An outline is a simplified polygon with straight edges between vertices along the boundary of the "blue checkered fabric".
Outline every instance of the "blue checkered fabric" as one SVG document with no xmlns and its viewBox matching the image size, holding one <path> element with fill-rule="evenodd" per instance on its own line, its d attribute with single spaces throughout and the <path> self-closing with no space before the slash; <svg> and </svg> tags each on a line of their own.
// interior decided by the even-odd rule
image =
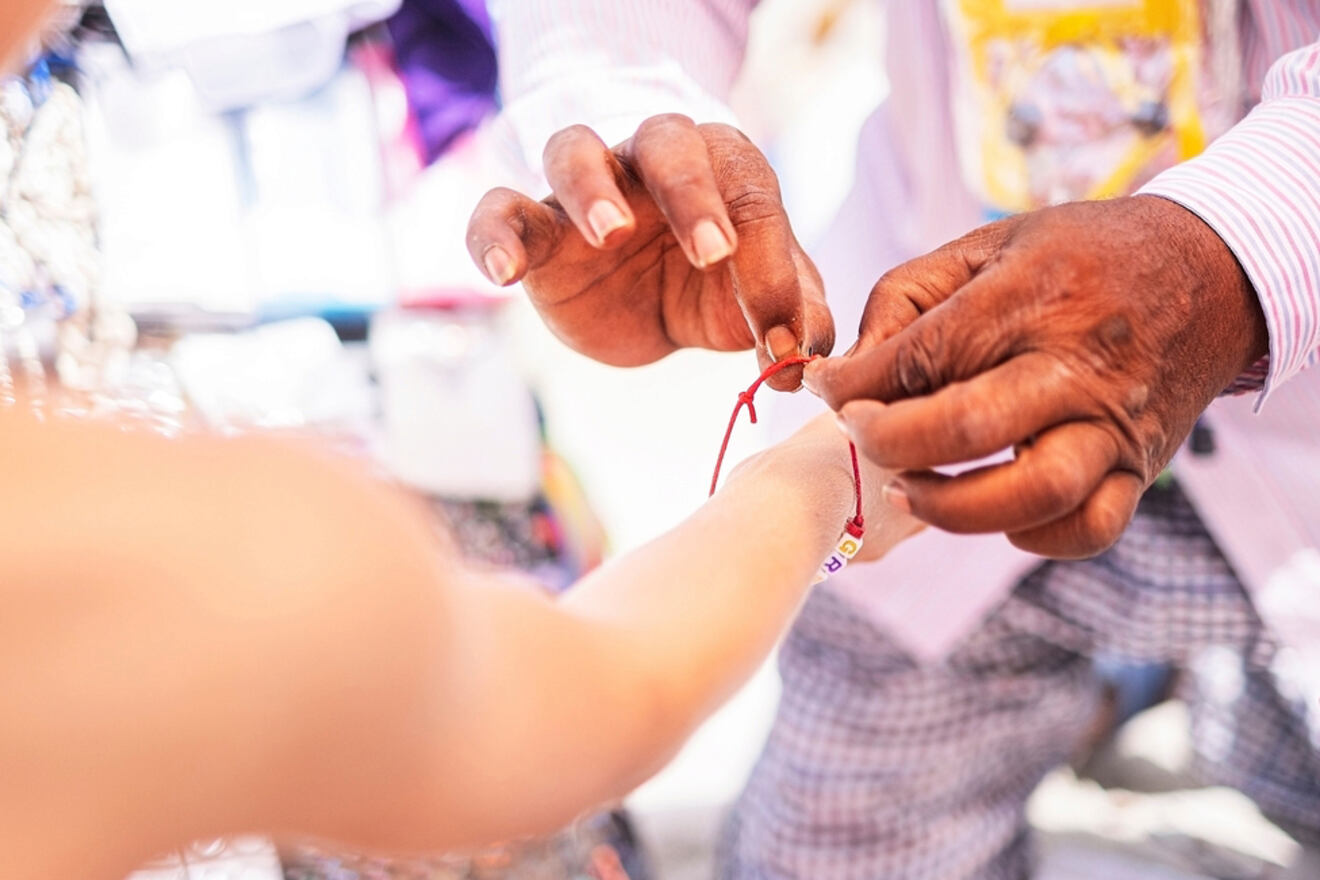
<svg viewBox="0 0 1320 880">
<path fill-rule="evenodd" d="M 783 693 L 775 724 L 721 845 L 720 876 L 732 880 L 1015 880 L 1029 876 L 1033 859 L 1024 808 L 1029 794 L 1047 772 L 1070 758 L 1095 719 L 1101 689 L 1091 664 L 1097 655 L 1170 663 L 1182 670 L 1180 690 L 1191 708 L 1199 769 L 1209 781 L 1233 785 L 1254 798 L 1271 818 L 1306 838 L 1320 829 L 1320 757 L 1308 742 L 1302 706 L 1287 699 L 1269 667 L 1275 650 L 1240 583 L 1180 490 L 1173 486 L 1148 491 L 1125 535 L 1109 552 L 1089 561 L 1043 564 L 1023 579 L 1010 596 L 960 648 L 939 665 L 918 665 L 891 639 L 828 590 L 813 593 L 780 652 Z M 1242 685 L 1221 694 L 1225 662 Z M 1204 679 L 1217 666 L 1213 688 Z"/>
</svg>

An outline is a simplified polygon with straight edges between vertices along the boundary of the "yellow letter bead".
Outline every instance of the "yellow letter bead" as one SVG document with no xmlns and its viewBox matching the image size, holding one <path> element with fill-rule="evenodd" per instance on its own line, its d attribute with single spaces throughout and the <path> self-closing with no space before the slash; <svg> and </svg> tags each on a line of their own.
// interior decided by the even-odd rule
<svg viewBox="0 0 1320 880">
<path fill-rule="evenodd" d="M 823 562 L 812 583 L 819 584 L 845 567 L 851 559 L 855 557 L 860 550 L 863 542 L 860 537 L 854 537 L 846 533 L 841 538 L 834 552 Z"/>
</svg>

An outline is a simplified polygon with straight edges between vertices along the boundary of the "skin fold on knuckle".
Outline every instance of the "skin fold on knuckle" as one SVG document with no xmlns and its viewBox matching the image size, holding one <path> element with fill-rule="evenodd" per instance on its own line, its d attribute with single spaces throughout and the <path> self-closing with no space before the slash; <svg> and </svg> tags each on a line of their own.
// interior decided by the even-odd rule
<svg viewBox="0 0 1320 880">
<path fill-rule="evenodd" d="M 1142 407 L 1142 411 L 1134 417 L 1131 412 L 1130 399 L 1135 392 L 1129 384 L 1127 391 L 1111 390 L 1103 404 L 1104 417 L 1100 423 L 1108 432 L 1117 449 L 1115 457 L 1118 466 L 1139 476 L 1145 486 L 1154 480 L 1176 451 L 1176 444 L 1169 449 L 1168 434 L 1162 423 L 1164 418 L 1152 408 Z"/>
<path fill-rule="evenodd" d="M 746 182 L 736 186 L 725 188 L 724 197 L 727 213 L 731 223 L 738 229 L 766 222 L 787 222 L 777 189 L 772 190 L 754 182 Z"/>
<path fill-rule="evenodd" d="M 868 302 L 867 315 L 869 319 L 872 301 L 880 303 L 885 315 L 893 311 L 909 313 L 912 320 L 927 312 L 943 299 L 940 285 L 931 278 L 929 271 L 919 272 L 912 266 L 902 265 L 886 271 L 873 287 Z"/>
<path fill-rule="evenodd" d="M 903 339 L 897 348 L 894 358 L 894 368 L 899 388 L 905 396 L 914 397 L 925 396 L 940 387 L 943 372 L 941 368 L 942 339 L 943 333 L 936 326 Z"/>
</svg>

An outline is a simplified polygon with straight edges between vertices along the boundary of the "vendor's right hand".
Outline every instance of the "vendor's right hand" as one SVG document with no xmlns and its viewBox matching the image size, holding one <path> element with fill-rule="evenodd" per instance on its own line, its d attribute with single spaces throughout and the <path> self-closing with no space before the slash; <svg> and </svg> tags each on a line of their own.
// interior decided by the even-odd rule
<svg viewBox="0 0 1320 880">
<path fill-rule="evenodd" d="M 522 280 L 531 300 L 554 334 L 578 351 L 603 362 L 623 366 L 647 364 L 685 346 L 727 351 L 755 348 L 762 368 L 793 354 L 829 354 L 835 335 L 818 273 L 795 238 L 782 205 L 776 177 L 762 153 L 737 129 L 722 124 L 697 124 L 679 114 L 647 118 L 629 140 L 610 150 L 592 130 L 578 125 L 555 134 L 545 148 L 544 171 L 554 194 L 540 203 L 505 187 L 487 192 L 471 218 L 466 241 L 472 257 L 491 280 L 503 286 Z M 780 372 L 769 384 L 782 390 L 799 387 L 801 368 Z"/>
</svg>

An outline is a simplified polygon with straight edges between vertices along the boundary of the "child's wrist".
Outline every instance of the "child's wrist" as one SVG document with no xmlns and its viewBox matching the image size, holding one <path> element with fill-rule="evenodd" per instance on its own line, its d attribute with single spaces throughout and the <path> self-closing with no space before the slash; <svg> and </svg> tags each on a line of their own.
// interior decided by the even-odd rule
<svg viewBox="0 0 1320 880">
<path fill-rule="evenodd" d="M 800 444 L 790 441 L 763 451 L 743 461 L 730 474 L 729 485 L 755 482 L 761 489 L 774 493 L 776 506 L 791 504 L 811 513 L 814 519 L 828 521 L 833 536 L 853 514 L 854 495 L 853 478 L 846 440 L 840 436 L 837 450 L 814 444 Z"/>
</svg>

